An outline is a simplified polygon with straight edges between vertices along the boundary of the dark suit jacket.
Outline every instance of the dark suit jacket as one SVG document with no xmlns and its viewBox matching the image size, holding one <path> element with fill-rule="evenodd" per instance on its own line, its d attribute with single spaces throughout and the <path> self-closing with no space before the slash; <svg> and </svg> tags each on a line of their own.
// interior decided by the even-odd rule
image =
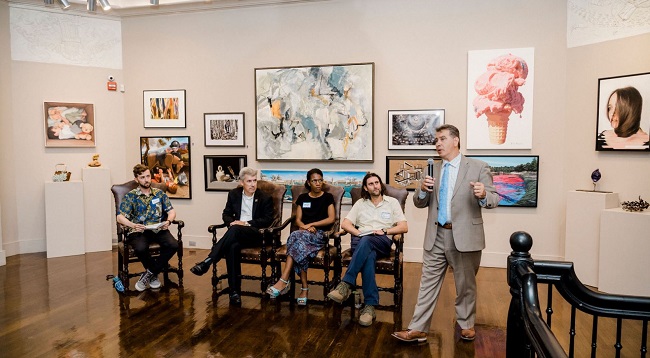
<svg viewBox="0 0 650 358">
<path fill-rule="evenodd" d="M 256 190 L 254 194 L 253 209 L 252 215 L 253 219 L 247 222 L 252 226 L 259 229 L 269 227 L 273 222 L 274 211 L 272 198 L 264 193 L 260 190 Z M 222 216 L 223 222 L 229 225 L 234 221 L 240 220 L 241 214 L 241 205 L 243 193 L 243 187 L 238 187 L 229 191 L 226 205 L 223 211 Z"/>
<path fill-rule="evenodd" d="M 453 223 L 452 233 L 457 250 L 463 252 L 483 250 L 485 246 L 485 239 L 480 201 L 474 195 L 469 182 L 481 182 L 485 185 L 486 195 L 486 209 L 497 207 L 500 199 L 493 184 L 492 176 L 489 166 L 482 161 L 462 156 L 457 178 L 451 200 L 451 216 Z M 421 208 L 428 207 L 429 209 L 424 246 L 425 250 L 432 250 L 435 241 L 437 228 L 436 223 L 438 215 L 438 194 L 442 161 L 437 161 L 432 168 L 436 182 L 433 192 L 429 193 L 425 191 L 426 195 L 423 199 L 418 198 L 422 188 L 418 185 L 413 199 L 416 207 Z"/>
</svg>

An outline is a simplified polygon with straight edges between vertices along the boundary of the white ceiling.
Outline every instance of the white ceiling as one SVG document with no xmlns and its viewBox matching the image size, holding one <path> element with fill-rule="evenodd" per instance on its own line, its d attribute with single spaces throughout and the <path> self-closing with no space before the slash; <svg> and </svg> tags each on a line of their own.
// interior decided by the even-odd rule
<svg viewBox="0 0 650 358">
<path fill-rule="evenodd" d="M 149 0 L 108 0 L 112 8 L 110 11 L 103 11 L 98 1 L 97 3 L 96 10 L 97 15 L 113 16 L 124 17 L 188 12 L 214 10 L 275 5 L 331 1 L 329 0 L 159 0 L 159 5 L 151 5 Z M 0 0 L 20 6 L 47 8 L 54 10 L 58 10 L 61 6 L 59 0 L 54 0 L 54 4 L 50 5 L 46 5 L 43 0 Z M 64 11 L 67 12 L 86 12 L 86 0 L 68 0 L 72 6 Z"/>
</svg>

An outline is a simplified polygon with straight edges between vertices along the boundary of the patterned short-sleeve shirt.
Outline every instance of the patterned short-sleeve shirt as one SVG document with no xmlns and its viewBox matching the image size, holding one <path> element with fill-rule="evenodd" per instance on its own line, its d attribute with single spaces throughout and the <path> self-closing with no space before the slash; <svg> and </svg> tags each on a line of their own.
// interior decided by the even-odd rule
<svg viewBox="0 0 650 358">
<path fill-rule="evenodd" d="M 162 190 L 155 188 L 151 188 L 151 193 L 148 195 L 142 193 L 139 186 L 126 194 L 120 204 L 119 213 L 127 218 L 131 222 L 147 225 L 159 223 L 162 221 L 163 214 L 173 209 L 170 201 L 168 197 Z"/>
</svg>

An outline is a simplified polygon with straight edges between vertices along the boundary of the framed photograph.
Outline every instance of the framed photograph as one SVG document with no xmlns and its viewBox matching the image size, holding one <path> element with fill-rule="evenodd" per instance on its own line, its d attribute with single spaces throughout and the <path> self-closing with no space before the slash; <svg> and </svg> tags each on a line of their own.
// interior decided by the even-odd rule
<svg viewBox="0 0 650 358">
<path fill-rule="evenodd" d="M 186 128 L 186 107 L 185 90 L 145 90 L 143 93 L 143 102 L 144 124 L 145 128 Z"/>
<path fill-rule="evenodd" d="M 499 206 L 522 207 L 537 207 L 538 193 L 538 182 L 539 156 L 535 155 L 529 156 L 512 156 L 502 155 L 498 156 L 480 155 L 468 155 L 467 157 L 479 159 L 487 163 L 491 168 L 493 176 L 493 180 L 496 190 L 500 197 Z"/>
<path fill-rule="evenodd" d="M 152 175 L 152 181 L 160 183 L 165 183 L 167 186 L 167 194 L 170 198 L 185 199 L 191 199 L 191 159 L 190 152 L 191 144 L 189 136 L 176 136 L 170 137 L 153 136 L 149 137 L 140 137 L 141 159 L 141 163 L 149 167 Z"/>
<path fill-rule="evenodd" d="M 350 64 L 271 68 L 255 68 L 256 130 L 256 160 L 261 161 L 338 161 L 373 162 L 374 63 Z"/>
<path fill-rule="evenodd" d="M 45 147 L 96 147 L 96 138 L 94 108 L 94 104 L 82 103 L 56 102 L 44 102 Z"/>
<path fill-rule="evenodd" d="M 364 177 L 368 171 L 331 171 L 323 170 L 323 178 L 326 183 L 343 187 L 345 191 L 341 204 L 351 205 L 352 201 L 350 190 L 354 187 L 361 186 Z M 287 190 L 285 193 L 284 202 L 291 203 L 293 199 L 291 191 L 291 186 L 296 185 L 304 185 L 308 170 L 267 170 L 263 169 L 261 172 L 261 179 L 286 186 Z"/>
<path fill-rule="evenodd" d="M 204 155 L 204 168 L 205 190 L 208 191 L 228 191 L 237 187 L 239 183 L 239 173 L 241 169 L 247 166 L 247 155 Z"/>
<path fill-rule="evenodd" d="M 436 160 L 441 160 L 438 156 L 433 157 L 421 156 L 386 156 L 386 185 L 387 185 L 397 188 L 405 188 L 410 191 L 414 191 L 419 184 L 419 181 L 427 174 L 427 162 L 429 158 Z"/>
<path fill-rule="evenodd" d="M 435 109 L 431 110 L 388 110 L 389 137 L 389 142 L 388 149 L 412 149 L 435 150 L 435 146 L 434 141 L 436 128 L 445 123 L 445 109 Z"/>
<path fill-rule="evenodd" d="M 596 143 L 596 151 L 650 151 L 649 135 L 650 131 L 650 110 L 647 104 L 650 97 L 650 72 L 630 75 L 604 78 L 599 78 L 598 89 L 598 97 Z M 646 105 L 642 106 L 643 99 L 646 99 Z"/>
<path fill-rule="evenodd" d="M 534 48 L 511 48 L 507 49 L 468 51 L 467 115 L 466 144 L 466 149 L 532 149 L 534 88 Z"/>
<path fill-rule="evenodd" d="M 244 121 L 245 115 L 242 111 L 241 113 L 204 113 L 204 130 L 205 146 L 224 146 L 241 147 L 245 146 L 245 142 Z"/>
</svg>

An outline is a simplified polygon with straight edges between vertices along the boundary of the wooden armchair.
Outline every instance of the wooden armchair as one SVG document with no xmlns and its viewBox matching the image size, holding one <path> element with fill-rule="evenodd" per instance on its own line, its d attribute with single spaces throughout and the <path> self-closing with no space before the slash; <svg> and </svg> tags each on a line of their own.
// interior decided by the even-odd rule
<svg viewBox="0 0 650 358">
<path fill-rule="evenodd" d="M 329 242 L 327 246 L 321 249 L 310 263 L 308 268 L 314 268 L 324 270 L 324 280 L 320 281 L 308 280 L 309 285 L 323 286 L 323 295 L 327 301 L 327 293 L 331 290 L 338 284 L 341 274 L 341 260 L 340 262 L 341 242 L 340 235 L 334 235 L 339 232 L 340 222 L 341 202 L 345 191 L 343 187 L 326 184 L 324 184 L 322 190 L 330 193 L 334 196 L 335 220 L 331 229 L 325 235 Z M 280 232 L 291 223 L 290 231 L 292 232 L 298 229 L 295 222 L 297 208 L 296 201 L 299 195 L 309 192 L 304 185 L 294 185 L 291 189 L 293 198 L 292 207 L 292 216 L 280 225 L 281 226 L 269 228 L 270 233 Z M 274 257 L 275 272 L 279 275 L 273 279 L 277 280 L 280 276 L 281 270 L 281 262 L 286 262 L 287 256 L 287 245 L 283 245 L 276 249 Z M 296 277 L 291 282 L 291 286 L 289 294 L 291 304 L 294 304 L 295 287 Z M 330 271 L 334 270 L 333 281 L 330 280 Z M 318 303 L 320 301 L 310 299 L 310 302 L 314 302 Z"/>
<path fill-rule="evenodd" d="M 391 250 L 390 256 L 378 259 L 376 262 L 376 274 L 388 275 L 393 276 L 394 282 L 393 286 L 388 287 L 380 286 L 378 288 L 380 292 L 389 292 L 393 294 L 393 305 L 379 305 L 375 308 L 390 310 L 396 312 L 400 312 L 402 308 L 403 278 L 403 252 L 404 234 L 392 235 L 393 247 Z M 407 189 L 397 189 L 390 186 L 386 186 L 386 195 L 393 197 L 398 200 L 404 212 L 405 206 L 408 193 Z M 343 267 L 348 267 L 352 258 L 351 250 L 347 249 L 342 254 L 341 262 Z M 361 198 L 361 187 L 351 188 L 352 204 Z"/>
<path fill-rule="evenodd" d="M 261 266 L 261 276 L 249 275 L 242 275 L 242 279 L 260 281 L 260 292 L 242 291 L 242 295 L 262 297 L 270 280 L 276 276 L 275 271 L 275 266 L 272 265 L 273 251 L 274 245 L 279 246 L 280 240 L 280 232 L 269 233 L 267 228 L 259 229 L 263 236 L 262 247 L 245 248 L 241 250 L 241 263 L 257 265 Z M 257 190 L 260 190 L 273 198 L 274 220 L 270 227 L 277 226 L 282 220 L 282 214 L 283 198 L 286 191 L 286 187 L 282 185 L 277 185 L 267 181 L 261 180 L 257 180 Z M 217 297 L 225 293 L 230 288 L 218 289 L 220 281 L 227 278 L 227 273 L 222 274 L 218 274 L 216 261 L 213 265 L 212 285 L 213 287 L 213 296 Z M 217 230 L 228 226 L 224 223 L 216 225 L 209 225 L 208 232 L 212 233 L 212 241 L 213 245 L 218 241 Z M 271 266 L 271 277 L 267 277 L 267 266 Z"/>
<path fill-rule="evenodd" d="M 139 277 L 142 272 L 132 273 L 129 272 L 129 263 L 140 262 L 129 243 L 123 226 L 116 222 L 116 227 L 118 242 L 118 275 L 122 281 L 126 289 L 129 290 L 129 279 L 133 277 Z M 181 220 L 175 220 L 171 223 L 176 225 L 178 230 L 177 233 L 178 248 L 177 252 L 178 262 L 178 267 L 168 266 L 163 272 L 164 280 L 165 284 L 169 283 L 169 271 L 177 274 L 180 286 L 182 287 L 183 281 L 183 277 L 182 258 L 183 254 L 182 231 L 185 223 Z M 111 191 L 113 195 L 115 204 L 115 215 L 117 216 L 121 202 L 126 194 L 138 186 L 137 182 L 133 180 L 122 184 L 116 184 L 111 187 Z M 153 243 L 148 246 L 152 257 L 157 257 L 160 253 L 160 245 Z M 165 191 L 166 185 L 152 182 L 150 186 Z"/>
</svg>

